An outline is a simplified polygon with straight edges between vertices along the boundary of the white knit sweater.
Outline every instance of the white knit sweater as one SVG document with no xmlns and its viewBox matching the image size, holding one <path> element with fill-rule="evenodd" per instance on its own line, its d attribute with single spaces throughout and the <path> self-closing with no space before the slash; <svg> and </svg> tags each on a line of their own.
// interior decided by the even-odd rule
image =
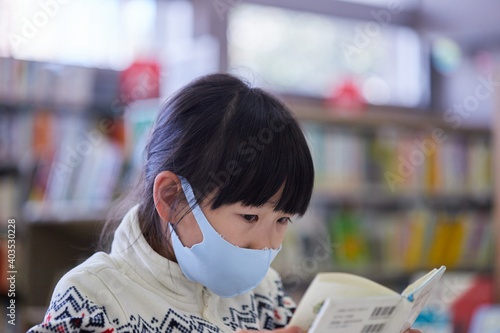
<svg viewBox="0 0 500 333">
<path fill-rule="evenodd" d="M 185 277 L 178 264 L 161 256 L 150 247 L 140 231 L 136 206 L 128 212 L 115 233 L 110 255 L 100 251 L 62 277 L 55 289 L 44 322 L 30 329 L 29 333 L 42 332 L 72 333 L 97 332 L 103 333 L 126 332 L 229 332 L 240 328 L 255 329 L 272 329 L 285 326 L 291 318 L 295 305 L 291 299 L 285 295 L 279 275 L 271 268 L 261 284 L 251 292 L 231 298 L 222 298 L 214 294 L 201 284 L 190 281 Z"/>
</svg>

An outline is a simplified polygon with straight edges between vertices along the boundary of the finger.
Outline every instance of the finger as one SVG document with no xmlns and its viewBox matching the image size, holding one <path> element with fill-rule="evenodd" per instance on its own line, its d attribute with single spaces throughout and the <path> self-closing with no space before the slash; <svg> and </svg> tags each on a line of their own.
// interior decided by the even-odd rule
<svg viewBox="0 0 500 333">
<path fill-rule="evenodd" d="M 421 331 L 416 329 L 410 329 L 406 331 L 404 332 L 406 333 L 421 333 Z"/>
<path fill-rule="evenodd" d="M 286 328 L 278 329 L 271 332 L 280 333 L 304 333 L 304 332 L 300 327 L 296 326 L 290 326 L 288 327 L 284 327 Z"/>
<path fill-rule="evenodd" d="M 264 331 L 244 330 L 237 330 L 236 333 L 256 333 L 261 332 L 270 333 L 274 332 L 275 333 L 304 333 L 304 332 L 300 327 L 296 326 L 291 326 L 287 327 L 270 331 Z"/>
</svg>

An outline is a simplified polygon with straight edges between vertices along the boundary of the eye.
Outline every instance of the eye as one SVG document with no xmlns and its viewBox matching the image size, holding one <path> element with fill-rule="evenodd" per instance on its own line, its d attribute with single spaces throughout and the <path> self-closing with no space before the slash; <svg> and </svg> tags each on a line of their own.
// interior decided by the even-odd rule
<svg viewBox="0 0 500 333">
<path fill-rule="evenodd" d="M 248 222 L 256 222 L 258 220 L 258 216 L 256 215 L 247 214 L 243 214 L 242 217 Z"/>
<path fill-rule="evenodd" d="M 289 222 L 292 223 L 292 219 L 291 221 L 290 217 L 282 217 L 277 220 L 279 222 L 277 223 L 285 224 Z"/>
</svg>

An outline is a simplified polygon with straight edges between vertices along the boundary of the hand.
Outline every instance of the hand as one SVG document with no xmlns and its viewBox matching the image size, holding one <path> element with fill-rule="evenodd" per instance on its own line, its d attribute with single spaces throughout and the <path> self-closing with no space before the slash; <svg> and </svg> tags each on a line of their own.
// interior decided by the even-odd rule
<svg viewBox="0 0 500 333">
<path fill-rule="evenodd" d="M 300 327 L 294 326 L 290 326 L 288 327 L 271 331 L 258 331 L 242 330 L 238 330 L 237 333 L 255 333 L 262 332 L 262 333 L 266 332 L 285 333 L 304 333 L 302 329 Z M 423 333 L 419 330 L 415 329 L 410 329 L 406 331 L 404 332 L 406 333 Z"/>
<path fill-rule="evenodd" d="M 296 326 L 289 326 L 289 327 L 278 329 L 270 331 L 265 331 L 245 330 L 238 330 L 237 333 L 260 333 L 258 332 L 264 333 L 268 333 L 272 332 L 277 333 L 304 333 L 304 332 L 300 327 Z M 421 333 L 418 331 L 414 332 L 407 332 L 410 333 Z"/>
</svg>

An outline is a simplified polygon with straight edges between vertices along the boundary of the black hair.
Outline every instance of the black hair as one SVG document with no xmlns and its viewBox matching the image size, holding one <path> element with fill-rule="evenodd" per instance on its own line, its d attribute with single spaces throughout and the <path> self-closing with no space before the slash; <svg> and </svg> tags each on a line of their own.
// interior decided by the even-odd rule
<svg viewBox="0 0 500 333">
<path fill-rule="evenodd" d="M 187 179 L 193 189 L 197 203 L 201 203 L 210 194 L 211 209 L 238 202 L 248 206 L 262 206 L 282 188 L 281 196 L 274 206 L 274 210 L 301 216 L 306 212 L 311 197 L 314 180 L 313 162 L 304 135 L 292 113 L 281 101 L 261 89 L 253 87 L 233 75 L 219 73 L 201 77 L 190 83 L 165 102 L 158 115 L 145 150 L 145 166 L 141 177 L 138 214 L 143 234 L 154 249 L 164 246 L 165 237 L 162 231 L 160 217 L 156 211 L 153 193 L 155 177 L 161 172 L 167 170 Z"/>
</svg>

